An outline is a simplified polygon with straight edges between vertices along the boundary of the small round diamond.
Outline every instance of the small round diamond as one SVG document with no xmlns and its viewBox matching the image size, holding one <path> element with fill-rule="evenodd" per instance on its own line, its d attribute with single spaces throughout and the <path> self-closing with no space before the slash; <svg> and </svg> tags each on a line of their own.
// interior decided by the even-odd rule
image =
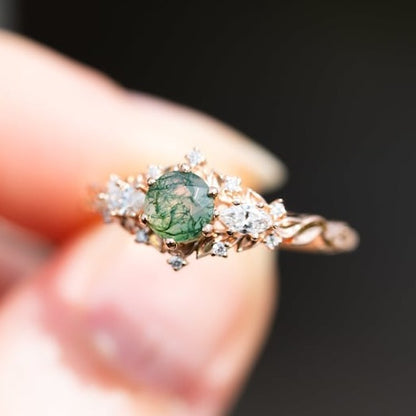
<svg viewBox="0 0 416 416">
<path fill-rule="evenodd" d="M 191 167 L 194 167 L 198 165 L 203 163 L 205 160 L 205 156 L 197 149 L 193 149 L 191 152 L 186 155 L 186 159 L 187 159 Z"/>
<path fill-rule="evenodd" d="M 177 271 L 187 264 L 186 261 L 186 260 L 179 256 L 173 256 L 168 259 L 168 263 L 170 264 L 173 269 L 173 270 Z"/>
<path fill-rule="evenodd" d="M 149 167 L 148 165 L 147 177 L 148 179 L 152 179 L 156 180 L 157 179 L 161 176 L 162 172 L 162 170 L 159 166 L 155 165 L 150 165 Z"/>
<path fill-rule="evenodd" d="M 224 189 L 231 192 L 237 192 L 241 191 L 241 178 L 234 176 L 226 176 L 224 180 Z"/>
<path fill-rule="evenodd" d="M 267 247 L 272 250 L 274 249 L 281 243 L 282 239 L 278 236 L 274 234 L 271 234 L 267 236 L 264 241 Z"/>
<path fill-rule="evenodd" d="M 277 201 L 273 201 L 270 205 L 270 211 L 273 216 L 277 219 L 281 217 L 285 214 L 286 214 L 286 210 L 282 201 L 280 200 L 275 200 Z"/>
<path fill-rule="evenodd" d="M 139 243 L 148 243 L 149 239 L 149 236 L 146 230 L 144 229 L 139 229 L 136 233 L 135 241 Z"/>
<path fill-rule="evenodd" d="M 221 242 L 215 242 L 213 245 L 211 252 L 213 256 L 227 257 L 227 248 L 225 244 Z"/>
</svg>

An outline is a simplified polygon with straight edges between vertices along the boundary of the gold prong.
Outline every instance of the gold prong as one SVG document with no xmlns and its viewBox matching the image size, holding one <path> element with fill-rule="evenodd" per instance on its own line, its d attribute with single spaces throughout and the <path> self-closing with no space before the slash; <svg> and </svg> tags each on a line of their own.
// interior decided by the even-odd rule
<svg viewBox="0 0 416 416">
<path fill-rule="evenodd" d="M 262 202 L 257 202 L 256 205 L 258 208 L 264 208 L 265 204 Z"/>
<path fill-rule="evenodd" d="M 152 186 L 156 181 L 156 179 L 152 178 L 148 178 L 147 181 L 148 186 Z"/>
<path fill-rule="evenodd" d="M 215 198 L 218 194 L 218 188 L 211 186 L 210 188 L 209 186 L 208 192 L 208 196 Z"/>
<path fill-rule="evenodd" d="M 147 216 L 145 215 L 147 214 L 142 214 L 140 217 L 140 219 L 143 224 L 147 224 L 148 220 Z"/>
<path fill-rule="evenodd" d="M 241 201 L 237 199 L 235 199 L 232 201 L 233 205 L 237 205 L 235 206 L 240 205 L 241 205 Z"/>
<path fill-rule="evenodd" d="M 207 224 L 203 227 L 202 232 L 205 235 L 203 236 L 208 236 L 212 234 L 213 230 L 213 228 L 212 224 Z"/>
<path fill-rule="evenodd" d="M 175 249 L 177 247 L 177 243 L 174 239 L 170 238 L 166 239 L 164 241 L 166 245 L 169 249 Z"/>
<path fill-rule="evenodd" d="M 182 172 L 190 172 L 191 168 L 189 164 L 185 163 L 181 163 L 179 166 L 179 170 Z"/>
<path fill-rule="evenodd" d="M 147 187 L 143 184 L 141 183 L 136 185 L 136 189 L 142 191 L 144 193 L 148 192 L 147 191 Z"/>
</svg>

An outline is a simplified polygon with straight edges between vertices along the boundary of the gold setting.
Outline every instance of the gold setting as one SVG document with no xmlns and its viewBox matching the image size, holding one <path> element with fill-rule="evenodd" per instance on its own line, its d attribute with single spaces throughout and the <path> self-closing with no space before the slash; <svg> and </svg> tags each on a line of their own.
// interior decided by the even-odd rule
<svg viewBox="0 0 416 416">
<path fill-rule="evenodd" d="M 172 256 L 167 260 L 174 270 L 179 270 L 188 263 L 187 258 L 195 251 L 197 259 L 210 255 L 226 258 L 231 250 L 240 252 L 261 244 L 270 249 L 280 248 L 335 253 L 353 250 L 358 244 L 358 234 L 344 222 L 329 221 L 317 215 L 297 214 L 286 212 L 282 199 L 278 199 L 268 204 L 263 197 L 251 189 L 243 186 L 240 178 L 221 174 L 208 167 L 205 158 L 197 149 L 193 149 L 185 158 L 184 162 L 166 167 L 151 165 L 147 173 L 123 179 L 111 174 L 107 187 L 99 190 L 94 196 L 96 210 L 103 215 L 105 222 L 117 222 L 130 233 L 136 236 L 136 242 L 152 246 L 162 253 L 168 253 Z M 191 172 L 201 177 L 209 187 L 208 195 L 214 198 L 214 214 L 211 222 L 204 227 L 198 240 L 178 244 L 174 239 L 162 239 L 149 228 L 143 210 L 143 201 L 148 190 L 159 176 L 172 171 Z"/>
</svg>

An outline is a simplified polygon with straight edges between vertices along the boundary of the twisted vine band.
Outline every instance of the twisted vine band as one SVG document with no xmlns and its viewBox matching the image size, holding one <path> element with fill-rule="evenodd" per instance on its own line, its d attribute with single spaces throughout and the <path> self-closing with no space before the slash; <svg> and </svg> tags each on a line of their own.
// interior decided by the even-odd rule
<svg viewBox="0 0 416 416">
<path fill-rule="evenodd" d="M 102 214 L 105 222 L 117 222 L 125 229 L 134 236 L 137 243 L 151 245 L 159 251 L 170 255 L 167 261 L 176 272 L 189 263 L 187 259 L 194 251 L 198 259 L 207 255 L 226 257 L 231 250 L 239 252 L 261 244 L 272 250 L 279 248 L 335 253 L 353 250 L 358 245 L 358 234 L 344 222 L 328 221 L 320 216 L 303 214 L 294 214 L 286 211 L 283 201 L 279 198 L 268 204 L 263 197 L 251 189 L 243 186 L 239 177 L 220 174 L 207 166 L 204 155 L 196 149 L 187 154 L 183 162 L 167 167 L 153 165 L 144 173 L 126 178 L 111 175 L 107 185 L 94 193 L 95 209 Z"/>
</svg>

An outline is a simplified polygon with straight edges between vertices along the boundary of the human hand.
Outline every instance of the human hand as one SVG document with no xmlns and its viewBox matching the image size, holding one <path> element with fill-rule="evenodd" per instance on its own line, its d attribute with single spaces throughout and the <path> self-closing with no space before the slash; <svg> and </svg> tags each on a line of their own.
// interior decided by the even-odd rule
<svg viewBox="0 0 416 416">
<path fill-rule="evenodd" d="M 194 146 L 201 148 L 215 169 L 241 176 L 247 185 L 259 190 L 275 187 L 283 178 L 284 170 L 279 161 L 239 133 L 200 113 L 148 96 L 127 92 L 102 75 L 38 45 L 11 34 L 0 31 L 0 215 L 54 243 L 53 250 L 40 267 L 33 268 L 28 279 L 5 292 L 0 307 L 0 412 L 1 416 L 182 415 L 204 416 L 224 414 L 237 395 L 265 337 L 276 297 L 276 273 L 272 254 L 265 249 L 253 249 L 225 260 L 208 258 L 192 263 L 178 274 L 171 271 L 158 253 L 148 247 L 135 245 L 118 227 L 95 225 L 83 206 L 84 191 L 89 184 L 104 180 L 111 171 L 124 175 L 144 170 L 148 163 L 170 164 Z M 37 255 L 36 243 L 6 260 L 17 267 Z"/>
</svg>

